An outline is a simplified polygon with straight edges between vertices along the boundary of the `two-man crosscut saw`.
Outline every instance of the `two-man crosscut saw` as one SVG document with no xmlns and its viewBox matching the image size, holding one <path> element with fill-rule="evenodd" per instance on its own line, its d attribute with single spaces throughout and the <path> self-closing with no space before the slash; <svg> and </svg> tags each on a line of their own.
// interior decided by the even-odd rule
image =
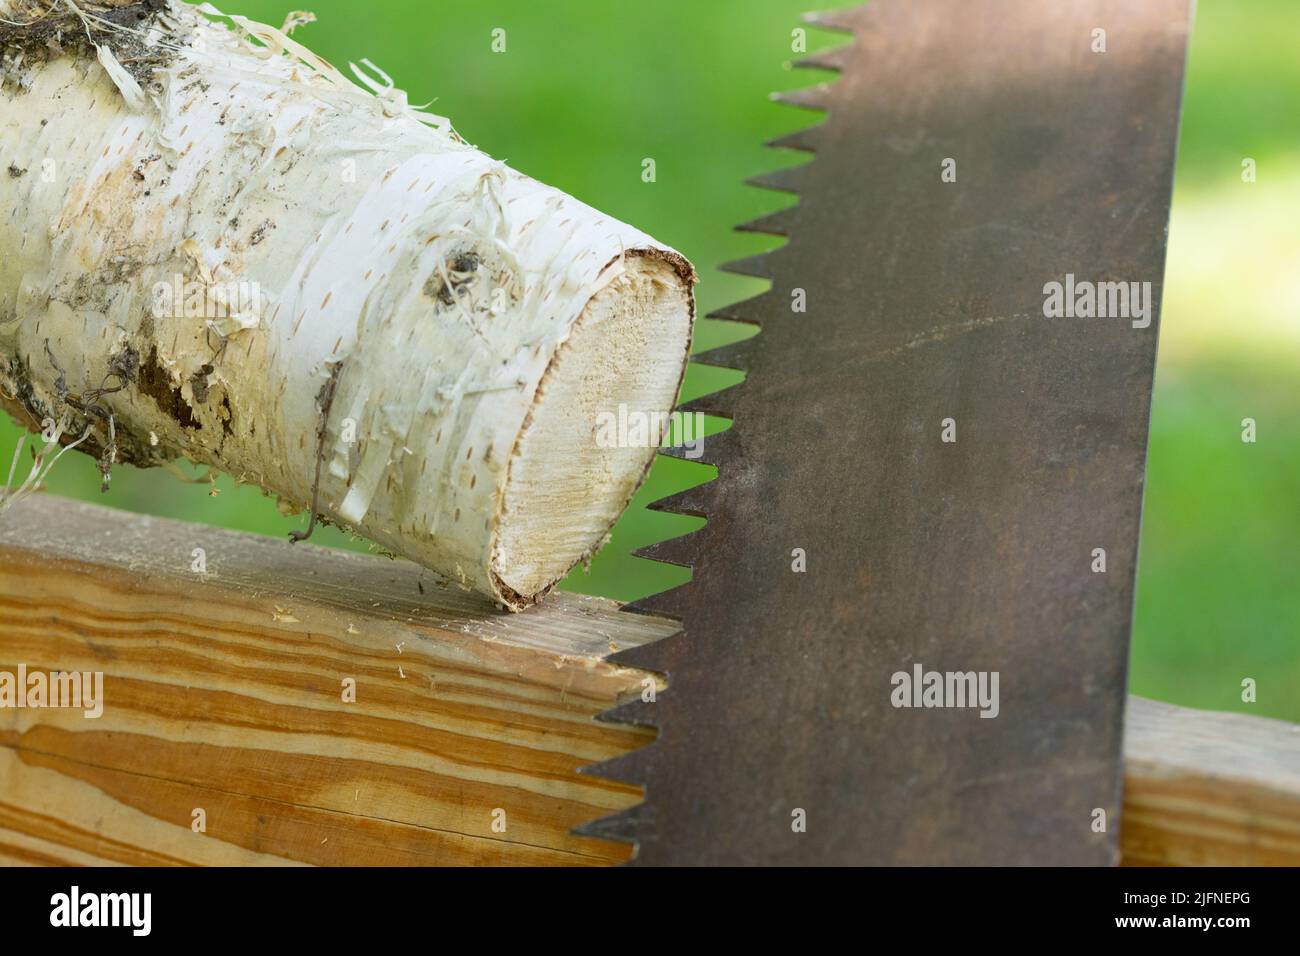
<svg viewBox="0 0 1300 956">
<path fill-rule="evenodd" d="M 733 427 L 705 444 L 719 478 L 663 504 L 709 518 L 702 530 L 647 552 L 694 568 L 692 582 L 638 606 L 682 619 L 682 634 L 615 656 L 615 661 L 667 673 L 668 691 L 610 715 L 661 728 L 652 745 L 587 771 L 646 785 L 644 804 L 583 828 L 587 833 L 636 841 L 641 863 L 1112 863 L 1121 794 L 1121 730 L 1150 400 L 1189 12 L 1187 0 L 878 0 L 811 21 L 853 32 L 853 43 L 809 62 L 842 70 L 837 83 L 785 98 L 829 111 L 824 123 L 782 142 L 815 151 L 813 163 L 762 178 L 763 184 L 799 193 L 799 205 L 745 227 L 791 237 L 787 245 L 732 269 L 773 280 L 771 291 L 720 314 L 761 324 L 760 335 L 703 359 L 748 371 L 744 384 L 690 407 L 732 417 Z M 997 707 L 961 706 L 953 694 L 997 674 Z M 793 290 L 804 290 L 807 312 L 791 311 Z M 902 687 L 917 674 L 933 696 Z"/>
</svg>

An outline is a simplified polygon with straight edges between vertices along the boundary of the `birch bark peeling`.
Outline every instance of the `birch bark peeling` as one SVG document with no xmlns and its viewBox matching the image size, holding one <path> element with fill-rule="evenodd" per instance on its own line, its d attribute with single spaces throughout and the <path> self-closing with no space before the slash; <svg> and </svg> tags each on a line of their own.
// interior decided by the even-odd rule
<svg viewBox="0 0 1300 956">
<path fill-rule="evenodd" d="M 29 428 L 60 421 L 64 445 L 91 433 L 78 449 L 145 467 L 181 456 L 262 486 L 297 510 L 319 501 L 316 512 L 515 610 L 531 604 L 600 544 L 644 477 L 661 435 L 642 448 L 606 448 L 596 442 L 597 416 L 620 407 L 662 423 L 674 402 L 687 361 L 694 314 L 692 267 L 682 256 L 643 233 L 514 171 L 462 141 L 446 122 L 409 108 L 401 91 L 371 78 L 369 94 L 277 29 L 171 0 L 99 3 L 58 0 L 0 0 L 3 71 L 0 180 L 0 374 L 7 408 Z"/>
</svg>

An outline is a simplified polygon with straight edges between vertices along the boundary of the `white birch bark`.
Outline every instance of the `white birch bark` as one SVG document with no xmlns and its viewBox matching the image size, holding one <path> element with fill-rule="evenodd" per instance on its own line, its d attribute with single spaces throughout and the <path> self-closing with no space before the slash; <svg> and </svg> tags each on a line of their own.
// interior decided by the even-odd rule
<svg viewBox="0 0 1300 956">
<path fill-rule="evenodd" d="M 259 485 L 296 508 L 309 508 L 318 489 L 317 513 L 517 610 L 532 602 L 600 544 L 650 466 L 658 433 L 642 448 L 606 448 L 595 440 L 597 416 L 619 406 L 663 418 L 674 402 L 690 347 L 693 270 L 683 257 L 649 237 L 515 171 L 463 142 L 445 122 L 409 108 L 401 92 L 373 79 L 376 95 L 361 89 L 280 31 L 239 18 L 223 21 L 174 0 L 91 2 L 0 0 L 0 45 L 5 47 L 0 115 L 0 383 L 6 407 L 27 426 L 62 419 L 64 445 L 92 430 L 79 450 L 147 466 L 181 455 Z M 29 22 L 66 25 L 55 39 L 39 39 Z"/>
</svg>

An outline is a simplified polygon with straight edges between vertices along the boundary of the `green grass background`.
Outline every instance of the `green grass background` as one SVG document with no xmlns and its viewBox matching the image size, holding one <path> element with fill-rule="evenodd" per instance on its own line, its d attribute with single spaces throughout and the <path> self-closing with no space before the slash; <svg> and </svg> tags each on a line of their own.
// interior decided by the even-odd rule
<svg viewBox="0 0 1300 956">
<path fill-rule="evenodd" d="M 1300 264 L 1300 15 L 1295 0 L 1200 0 L 1190 61 L 1153 419 L 1131 677 L 1132 691 L 1174 702 L 1300 720 Z M 700 268 L 700 314 L 760 292 L 758 281 L 716 272 L 717 264 L 768 249 L 778 240 L 731 232 L 731 226 L 787 204 L 791 198 L 741 185 L 743 179 L 808 157 L 761 147 L 763 141 L 815 121 L 815 115 L 769 102 L 768 93 L 824 79 L 821 73 L 791 70 L 791 33 L 807 0 L 619 0 L 496 0 L 468 3 L 403 0 L 316 0 L 308 5 L 321 19 L 295 35 L 346 71 L 347 60 L 373 59 L 417 102 L 452 118 L 462 135 L 495 156 L 677 246 Z M 109 495 L 100 496 L 95 464 L 83 456 L 65 456 L 50 479 L 50 491 L 125 508 L 280 536 L 304 520 L 283 517 L 258 490 L 220 478 L 214 498 L 205 484 L 185 484 L 161 472 L 117 468 Z M 713 475 L 708 467 L 661 458 L 604 550 L 565 587 L 628 600 L 683 582 L 688 572 L 630 557 L 632 549 L 697 527 L 701 520 L 647 512 L 644 504 Z M 221 7 L 277 25 L 291 7 L 280 0 L 229 0 Z M 695 367 L 687 378 L 686 399 L 731 383 L 737 376 Z M 743 336 L 738 327 L 710 320 L 699 328 L 697 351 Z M 364 549 L 366 544 L 326 528 L 316 542 Z M 19 432 L 6 421 L 0 427 L 0 455 L 7 460 Z M 1240 442 L 1240 420 L 1249 415 L 1258 421 L 1258 443 Z M 1258 183 L 1241 183 L 1240 161 L 1249 155 L 1258 163 Z M 1239 687 L 1246 676 L 1258 681 L 1258 703 L 1243 704 Z M 808 31 L 811 50 L 841 42 L 839 35 Z M 643 158 L 656 159 L 657 183 L 641 182 Z M 491 30 L 506 29 L 506 53 L 491 52 Z"/>
</svg>

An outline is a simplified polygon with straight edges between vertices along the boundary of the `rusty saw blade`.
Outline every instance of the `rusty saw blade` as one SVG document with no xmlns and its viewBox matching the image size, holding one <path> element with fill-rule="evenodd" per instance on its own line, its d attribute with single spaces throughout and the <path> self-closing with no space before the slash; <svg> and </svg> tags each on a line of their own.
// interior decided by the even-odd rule
<svg viewBox="0 0 1300 956">
<path fill-rule="evenodd" d="M 838 82 L 786 98 L 829 111 L 824 123 L 780 142 L 815 151 L 813 163 L 764 178 L 766 184 L 799 192 L 800 204 L 745 228 L 791 236 L 788 245 L 733 269 L 773 280 L 771 292 L 720 314 L 760 323 L 761 334 L 709 361 L 749 371 L 745 383 L 695 407 L 733 417 L 734 425 L 704 447 L 720 477 L 664 506 L 709 517 L 703 530 L 649 550 L 650 555 L 694 566 L 693 583 L 643 602 L 641 609 L 680 617 L 684 632 L 614 659 L 667 674 L 668 691 L 609 716 L 661 727 L 654 744 L 588 771 L 646 785 L 645 803 L 583 831 L 637 842 L 639 863 L 1105 864 L 1115 861 L 1121 786 L 1121 731 L 1150 401 L 1189 14 L 1188 0 L 880 0 L 811 21 L 852 31 L 853 43 L 811 62 L 843 70 Z M 792 311 L 802 289 L 807 312 Z"/>
</svg>

